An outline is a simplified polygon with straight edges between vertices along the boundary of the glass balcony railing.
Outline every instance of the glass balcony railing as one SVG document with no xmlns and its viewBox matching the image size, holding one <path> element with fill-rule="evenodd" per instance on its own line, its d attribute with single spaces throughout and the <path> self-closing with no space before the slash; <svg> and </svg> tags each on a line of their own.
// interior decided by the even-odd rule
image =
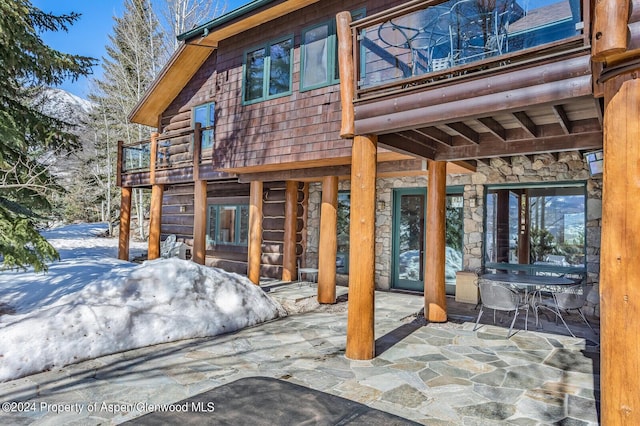
<svg viewBox="0 0 640 426">
<path fill-rule="evenodd" d="M 463 66 L 481 61 L 496 60 L 509 54 L 571 38 L 582 33 L 582 24 L 580 0 L 450 0 L 445 2 L 419 9 L 413 8 L 410 13 L 397 12 L 391 17 L 358 27 L 361 57 L 359 88 L 364 89 L 432 73 L 445 73 L 451 68 Z"/>
<path fill-rule="evenodd" d="M 150 141 L 143 141 L 135 144 L 122 147 L 122 172 L 147 171 L 150 169 L 151 146 Z"/>
</svg>

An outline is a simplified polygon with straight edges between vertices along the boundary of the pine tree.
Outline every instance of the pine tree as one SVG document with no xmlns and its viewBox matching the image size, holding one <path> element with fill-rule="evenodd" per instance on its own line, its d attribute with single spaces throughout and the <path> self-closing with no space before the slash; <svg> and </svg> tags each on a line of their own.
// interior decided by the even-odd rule
<svg viewBox="0 0 640 426">
<path fill-rule="evenodd" d="M 41 86 L 58 85 L 68 78 L 74 79 L 80 76 L 89 74 L 94 63 L 92 58 L 67 54 L 52 49 L 41 40 L 40 33 L 44 31 L 64 31 L 79 18 L 78 13 L 58 16 L 46 13 L 31 5 L 30 0 L 0 0 L 0 254 L 3 259 L 3 268 L 25 268 L 31 264 L 36 271 L 46 270 L 46 262 L 57 259 L 58 253 L 36 230 L 37 222 L 51 209 L 51 194 L 59 189 L 46 166 L 39 159 L 46 152 L 71 150 L 77 148 L 77 137 L 70 132 L 68 124 L 40 113 L 31 101 Z"/>
<path fill-rule="evenodd" d="M 151 129 L 144 126 L 128 123 L 127 117 L 153 81 L 160 68 L 162 41 L 159 24 L 149 0 L 125 0 L 123 16 L 114 18 L 113 34 L 109 37 L 110 43 L 106 48 L 108 57 L 103 58 L 103 78 L 95 81 L 97 89 L 89 98 L 98 105 L 93 121 L 97 131 L 102 137 L 107 162 L 115 160 L 116 141 L 120 140 L 129 143 L 150 137 Z M 143 222 L 146 200 L 141 190 L 134 193 L 134 206 L 138 220 L 138 232 L 140 238 L 144 238 Z M 114 172 L 116 167 L 106 167 Z M 113 188 L 110 184 L 106 188 Z"/>
</svg>

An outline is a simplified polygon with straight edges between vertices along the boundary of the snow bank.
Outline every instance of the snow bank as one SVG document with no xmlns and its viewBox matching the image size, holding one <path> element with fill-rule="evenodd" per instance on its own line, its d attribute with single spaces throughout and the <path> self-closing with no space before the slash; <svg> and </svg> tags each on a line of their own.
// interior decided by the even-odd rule
<svg viewBox="0 0 640 426">
<path fill-rule="evenodd" d="M 17 310 L 17 315 L 0 315 L 0 382 L 41 371 L 112 353 L 155 344 L 191 338 L 212 336 L 233 331 L 286 315 L 283 308 L 245 277 L 178 259 L 160 259 L 146 262 L 137 267 L 115 268 L 74 291 L 67 293 L 45 305 L 39 305 L 25 314 Z"/>
</svg>

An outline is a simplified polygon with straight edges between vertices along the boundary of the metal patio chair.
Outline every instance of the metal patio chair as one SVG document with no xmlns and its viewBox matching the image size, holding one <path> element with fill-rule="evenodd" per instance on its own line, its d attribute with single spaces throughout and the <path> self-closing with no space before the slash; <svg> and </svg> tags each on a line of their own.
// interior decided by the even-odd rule
<svg viewBox="0 0 640 426">
<path fill-rule="evenodd" d="M 494 310 L 494 325 L 495 319 L 496 311 L 510 312 L 515 311 L 514 316 L 507 334 L 506 338 L 510 338 L 512 334 L 511 332 L 521 309 L 525 309 L 526 313 L 525 322 L 525 332 L 527 328 L 529 308 L 529 304 L 523 300 L 521 294 L 514 289 L 509 285 L 494 281 L 484 279 L 480 279 L 478 284 L 480 292 L 481 301 L 480 310 L 473 331 L 477 329 L 485 307 Z"/>
<path fill-rule="evenodd" d="M 576 310 L 586 325 L 590 328 L 592 332 L 596 333 L 582 311 L 582 307 L 585 305 L 587 297 L 587 289 L 584 283 L 581 283 L 564 288 L 559 291 L 552 291 L 550 297 L 545 297 L 541 295 L 535 299 L 534 306 L 536 313 L 536 319 L 539 308 L 554 313 L 556 322 L 560 319 L 573 338 L 576 337 L 569 327 L 562 315 L 562 311 L 567 311 Z"/>
</svg>

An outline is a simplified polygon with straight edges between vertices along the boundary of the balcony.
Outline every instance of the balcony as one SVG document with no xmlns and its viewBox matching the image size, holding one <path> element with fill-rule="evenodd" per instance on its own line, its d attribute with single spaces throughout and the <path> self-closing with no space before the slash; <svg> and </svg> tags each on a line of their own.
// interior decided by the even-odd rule
<svg viewBox="0 0 640 426">
<path fill-rule="evenodd" d="M 492 158 L 578 150 L 584 153 L 602 146 L 602 105 L 594 95 L 599 86 L 593 81 L 588 28 L 580 0 L 451 0 L 439 3 L 421 0 L 405 4 L 352 23 L 354 71 L 354 134 L 376 134 L 380 145 L 392 150 L 439 161 L 488 162 Z"/>
<path fill-rule="evenodd" d="M 119 186 L 147 186 L 157 183 L 179 183 L 192 182 L 200 178 L 209 179 L 228 177 L 225 173 L 214 171 L 211 161 L 214 126 L 202 127 L 197 124 L 196 128 L 181 131 L 158 135 L 150 139 L 127 144 L 119 141 L 118 152 L 118 168 Z"/>
<path fill-rule="evenodd" d="M 550 52 L 584 45 L 583 28 L 580 0 L 451 0 L 433 5 L 433 1 L 413 2 L 361 21 L 355 27 L 360 59 L 357 78 L 358 98 L 365 97 L 369 94 L 409 85 L 432 83 L 442 79 L 510 65 L 524 60 L 545 50 Z"/>
</svg>

